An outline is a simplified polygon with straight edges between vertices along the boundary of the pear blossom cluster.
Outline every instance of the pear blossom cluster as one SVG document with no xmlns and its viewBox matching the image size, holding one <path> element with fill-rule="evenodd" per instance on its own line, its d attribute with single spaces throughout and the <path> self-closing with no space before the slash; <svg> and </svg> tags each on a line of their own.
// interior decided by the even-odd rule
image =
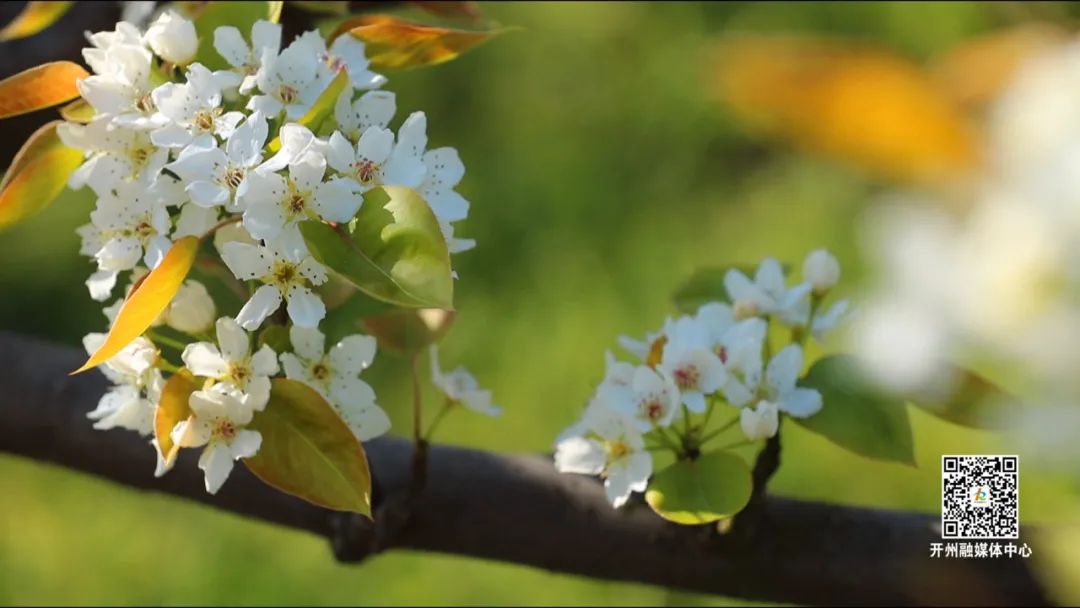
<svg viewBox="0 0 1080 608">
<path fill-rule="evenodd" d="M 705 303 L 693 314 L 667 319 L 660 331 L 650 332 L 641 340 L 621 335 L 618 342 L 633 360 L 623 362 L 607 351 L 605 374 L 581 417 L 556 439 L 555 465 L 560 472 L 603 476 L 606 495 L 615 508 L 624 505 L 633 492 L 645 492 L 653 472 L 652 451 L 670 449 L 680 457 L 693 457 L 727 429 L 739 425 L 744 439 L 734 445 L 766 439 L 777 434 L 781 415 L 803 418 L 815 415 L 823 406 L 820 392 L 798 385 L 804 365 L 803 345 L 810 335 L 820 339 L 847 316 L 848 301 L 839 299 L 826 308 L 826 300 L 840 278 L 839 262 L 825 250 L 816 250 L 805 258 L 801 282 L 788 287 L 781 264 L 770 257 L 761 262 L 752 278 L 734 268 L 723 277 L 727 300 Z M 774 353 L 771 347 L 770 327 L 788 328 L 791 342 Z"/>
<path fill-rule="evenodd" d="M 72 189 L 88 188 L 97 198 L 88 223 L 78 229 L 82 253 L 95 265 L 86 283 L 92 300 L 111 303 L 104 309 L 111 325 L 126 296 L 148 272 L 158 267 L 177 239 L 192 236 L 211 241 L 236 288 L 249 294 L 239 310 L 221 311 L 205 284 L 189 278 L 151 329 L 101 366 L 113 386 L 90 415 L 98 429 L 123 428 L 150 436 L 164 381 L 182 367 L 197 377 L 200 388 L 190 396 L 191 417 L 177 424 L 169 437 L 181 448 L 203 448 L 200 460 L 209 493 L 219 490 L 237 459 L 254 455 L 260 449 L 261 435 L 246 427 L 270 402 L 271 378 L 280 375 L 309 384 L 334 407 L 361 441 L 386 433 L 391 425 L 372 388 L 359 377 L 376 356 L 375 338 L 353 334 L 329 346 L 319 327 L 328 310 L 317 289 L 329 280 L 328 271 L 310 254 L 297 226 L 303 220 L 349 223 L 363 204 L 365 192 L 380 186 L 402 186 L 416 189 L 430 205 L 453 254 L 473 248 L 475 241 L 455 237 L 452 224 L 468 216 L 469 203 L 455 190 L 465 171 L 454 148 L 428 149 L 426 114 L 413 111 L 395 130 L 396 96 L 383 88 L 388 79 L 370 70 L 363 42 L 346 34 L 329 43 L 315 30 L 284 44 L 280 24 L 258 20 L 248 32 L 224 25 L 212 32 L 213 46 L 224 69 L 210 69 L 198 60 L 200 38 L 192 21 L 166 7 L 144 29 L 122 20 L 113 31 L 90 33 L 83 57 L 93 74 L 77 83 L 82 99 L 95 113 L 87 123 L 65 122 L 57 128 L 64 145 L 83 151 L 86 159 L 68 180 Z M 343 72 L 348 80 L 322 124 L 303 125 L 305 115 Z M 291 351 L 277 352 L 257 336 L 272 323 L 287 325 Z M 83 342 L 91 354 L 105 341 L 105 333 L 92 333 Z M 168 470 L 174 461 L 159 450 L 158 475 Z M 476 388 L 453 376 L 447 382 L 461 392 Z"/>
</svg>

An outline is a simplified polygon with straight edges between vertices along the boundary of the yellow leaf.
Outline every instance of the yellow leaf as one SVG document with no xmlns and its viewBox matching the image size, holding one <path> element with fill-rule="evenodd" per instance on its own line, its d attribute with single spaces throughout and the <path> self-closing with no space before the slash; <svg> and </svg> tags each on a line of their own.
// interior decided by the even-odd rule
<svg viewBox="0 0 1080 608">
<path fill-rule="evenodd" d="M 74 3 L 70 1 L 30 1 L 17 16 L 0 31 L 0 41 L 7 41 L 27 37 L 37 33 L 54 23 L 68 11 Z"/>
<path fill-rule="evenodd" d="M 0 184 L 0 231 L 41 210 L 55 199 L 65 187 L 68 177 L 83 161 L 82 152 L 64 146 L 55 132 L 61 121 L 52 121 L 38 129 L 24 144 L 12 162 Z"/>
<path fill-rule="evenodd" d="M 105 341 L 83 366 L 74 371 L 73 375 L 92 368 L 109 359 L 145 332 L 171 301 L 179 289 L 194 262 L 200 241 L 192 235 L 176 241 L 159 265 L 147 275 L 132 291 L 122 305 Z"/>
<path fill-rule="evenodd" d="M 82 99 L 78 99 L 58 109 L 60 113 L 65 120 L 85 124 L 90 122 L 96 114 L 95 109 Z"/>
<path fill-rule="evenodd" d="M 347 32 L 365 43 L 367 56 L 375 69 L 398 69 L 434 65 L 451 60 L 505 30 L 472 31 L 429 26 L 384 15 L 373 15 L 349 19 L 340 24 L 331 35 L 331 39 Z"/>
<path fill-rule="evenodd" d="M 720 91 L 736 112 L 774 135 L 788 138 L 808 150 L 831 155 L 892 179 L 924 183 L 941 183 L 968 172 L 978 164 L 979 136 L 959 109 L 918 66 L 888 51 L 838 42 L 806 38 L 747 35 L 720 45 Z"/>
<path fill-rule="evenodd" d="M 273 23 L 277 23 L 280 21 L 281 13 L 284 4 L 283 0 L 272 0 L 267 2 L 268 6 L 267 9 L 267 19 Z"/>
<path fill-rule="evenodd" d="M 66 61 L 58 61 L 44 64 L 24 71 L 0 81 L 0 119 L 20 115 L 66 102 L 79 96 L 77 81 L 89 76 L 85 69 L 74 63 Z"/>
<path fill-rule="evenodd" d="M 1059 26 L 1047 23 L 1027 23 L 971 39 L 951 49 L 930 64 L 930 74 L 936 85 L 959 105 L 969 110 L 974 110 L 990 101 L 1010 82 L 1023 62 L 1040 53 L 1068 40 L 1068 32 Z"/>
<path fill-rule="evenodd" d="M 273 379 L 270 400 L 264 410 L 256 413 L 248 428 L 261 434 L 262 440 L 259 450 L 253 457 L 244 459 L 245 465 L 257 476 L 269 485 L 325 508 L 355 512 L 370 516 L 371 498 L 371 478 L 367 460 L 362 445 L 345 422 L 335 410 L 316 390 L 301 382 L 282 378 Z"/>
<path fill-rule="evenodd" d="M 171 466 L 179 451 L 179 446 L 174 444 L 171 435 L 172 431 L 176 424 L 189 418 L 192 414 L 189 404 L 189 398 L 192 392 L 199 389 L 199 385 L 189 370 L 182 368 L 168 380 L 162 390 L 155 413 L 154 426 L 154 433 L 159 451 L 167 466 Z"/>
</svg>

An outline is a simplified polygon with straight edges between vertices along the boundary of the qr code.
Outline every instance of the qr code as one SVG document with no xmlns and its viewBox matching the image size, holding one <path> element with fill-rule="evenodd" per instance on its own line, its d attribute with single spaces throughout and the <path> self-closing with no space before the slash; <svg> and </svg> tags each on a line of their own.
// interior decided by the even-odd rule
<svg viewBox="0 0 1080 608">
<path fill-rule="evenodd" d="M 1018 494 L 1018 455 L 944 455 L 942 459 L 942 539 L 1017 539 L 1019 535 Z"/>
</svg>

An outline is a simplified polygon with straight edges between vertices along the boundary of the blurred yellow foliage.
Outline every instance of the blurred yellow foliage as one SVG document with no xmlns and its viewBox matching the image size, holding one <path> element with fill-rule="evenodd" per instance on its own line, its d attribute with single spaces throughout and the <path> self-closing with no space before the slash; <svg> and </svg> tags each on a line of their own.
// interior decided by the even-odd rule
<svg viewBox="0 0 1080 608">
<path fill-rule="evenodd" d="M 747 35 L 734 38 L 720 45 L 720 93 L 739 114 L 773 134 L 789 138 L 809 150 L 835 156 L 891 179 L 935 184 L 969 172 L 978 165 L 980 135 L 961 110 L 919 66 L 889 51 L 843 42 L 809 38 Z"/>
</svg>

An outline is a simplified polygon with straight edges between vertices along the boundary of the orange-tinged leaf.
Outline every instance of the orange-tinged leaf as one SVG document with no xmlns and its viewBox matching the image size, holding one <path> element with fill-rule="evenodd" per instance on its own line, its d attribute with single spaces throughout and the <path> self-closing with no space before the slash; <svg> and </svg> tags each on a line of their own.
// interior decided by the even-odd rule
<svg viewBox="0 0 1080 608">
<path fill-rule="evenodd" d="M 257 413 L 247 428 L 259 432 L 262 437 L 260 449 L 253 457 L 244 459 L 245 465 L 256 475 L 271 486 L 325 508 L 355 512 L 370 516 L 371 500 L 371 477 L 365 453 L 360 442 L 334 408 L 314 389 L 300 381 L 278 378 L 272 381 L 270 400 L 264 410 Z"/>
<path fill-rule="evenodd" d="M 142 279 L 124 301 L 105 341 L 86 363 L 71 374 L 76 374 L 94 367 L 109 359 L 145 332 L 175 296 L 195 260 L 200 240 L 192 235 L 176 241 L 159 265 Z"/>
<path fill-rule="evenodd" d="M 61 115 L 66 120 L 83 124 L 88 123 L 93 119 L 96 114 L 95 109 L 82 99 L 78 99 L 58 109 Z"/>
<path fill-rule="evenodd" d="M 7 41 L 27 37 L 37 33 L 54 23 L 68 11 L 74 3 L 70 1 L 30 1 L 17 16 L 0 31 L 0 41 Z"/>
<path fill-rule="evenodd" d="M 400 69 L 434 65 L 451 60 L 505 30 L 473 31 L 429 26 L 384 15 L 373 15 L 349 19 L 340 24 L 331 35 L 331 39 L 347 32 L 365 43 L 367 56 L 375 69 Z"/>
<path fill-rule="evenodd" d="M 721 93 L 735 111 L 775 135 L 788 138 L 808 150 L 837 157 L 893 180 L 938 184 L 958 178 L 978 165 L 979 136 L 955 103 L 939 89 L 925 72 L 904 58 L 881 49 L 808 38 L 747 35 L 721 45 L 720 78 Z"/>
<path fill-rule="evenodd" d="M 1068 31 L 1052 23 L 1027 23 L 974 38 L 951 49 L 930 64 L 930 74 L 936 85 L 958 104 L 967 109 L 976 109 L 993 99 L 1010 82 L 1023 62 L 1048 49 L 1065 42 L 1068 38 Z"/>
<path fill-rule="evenodd" d="M 89 76 L 85 69 L 74 63 L 66 61 L 58 61 L 44 64 L 24 71 L 0 81 L 0 119 L 27 113 L 69 101 L 79 96 L 77 81 Z"/>
<path fill-rule="evenodd" d="M 55 132 L 61 121 L 53 121 L 39 128 L 25 143 L 14 159 L 0 183 L 0 231 L 41 210 L 54 200 L 65 187 L 68 177 L 83 161 L 82 152 L 64 146 Z"/>
<path fill-rule="evenodd" d="M 192 413 L 189 404 L 189 398 L 192 392 L 201 388 L 189 369 L 182 368 L 168 380 L 162 390 L 155 413 L 154 426 L 154 433 L 159 451 L 167 467 L 171 467 L 179 451 L 179 446 L 173 443 L 171 433 L 176 424 L 189 418 Z"/>
</svg>

